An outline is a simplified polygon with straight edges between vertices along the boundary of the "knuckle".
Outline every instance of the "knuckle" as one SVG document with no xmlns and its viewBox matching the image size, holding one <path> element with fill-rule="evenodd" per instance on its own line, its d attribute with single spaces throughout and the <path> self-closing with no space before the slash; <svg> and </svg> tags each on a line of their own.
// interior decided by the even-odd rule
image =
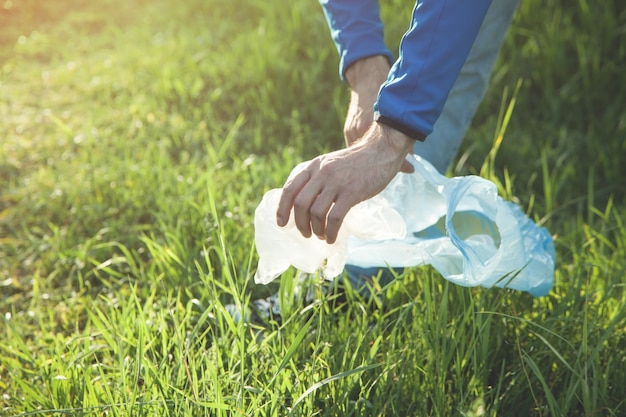
<svg viewBox="0 0 626 417">
<path fill-rule="evenodd" d="M 323 209 L 317 208 L 312 208 L 310 211 L 311 218 L 314 219 L 319 222 L 324 222 L 326 219 L 326 213 Z"/>
<path fill-rule="evenodd" d="M 285 196 L 292 196 L 297 189 L 296 187 L 293 179 L 290 179 L 283 185 L 282 190 L 282 195 Z"/>
<path fill-rule="evenodd" d="M 299 211 L 304 211 L 308 209 L 308 206 L 306 200 L 300 195 L 296 197 L 294 201 L 294 209 L 298 210 Z"/>
<path fill-rule="evenodd" d="M 329 224 L 336 225 L 341 223 L 344 217 L 337 213 L 330 213 L 327 218 L 327 223 Z"/>
<path fill-rule="evenodd" d="M 293 197 L 294 192 L 293 188 L 291 184 L 285 184 L 282 189 L 281 196 L 281 201 L 288 201 L 292 199 Z"/>
<path fill-rule="evenodd" d="M 334 178 L 335 170 L 332 164 L 324 164 L 320 166 L 319 171 L 319 172 L 323 177 Z"/>
<path fill-rule="evenodd" d="M 312 171 L 314 171 L 318 169 L 323 160 L 324 155 L 319 155 L 313 159 L 306 168 L 305 171 L 310 175 Z"/>
</svg>

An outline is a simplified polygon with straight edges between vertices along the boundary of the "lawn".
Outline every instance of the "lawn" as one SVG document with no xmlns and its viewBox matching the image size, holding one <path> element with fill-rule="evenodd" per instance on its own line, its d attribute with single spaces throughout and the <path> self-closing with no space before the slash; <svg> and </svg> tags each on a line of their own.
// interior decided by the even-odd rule
<svg viewBox="0 0 626 417">
<path fill-rule="evenodd" d="M 447 282 L 431 267 L 409 269 L 384 290 L 380 299 L 368 300 L 348 288 L 344 300 L 323 290 L 318 276 L 309 283 L 318 294 L 312 305 L 293 295 L 298 272 L 292 268 L 270 287 L 255 285 L 254 210 L 267 190 L 280 187 L 295 164 L 343 145 L 342 124 L 350 93 L 337 77 L 338 58 L 316 1 L 273 2 L 204 0 L 59 1 L 9 0 L 0 2 L 0 416 L 232 416 L 626 416 L 626 41 L 626 7 L 617 1 L 524 1 L 516 15 L 489 87 L 451 175 L 479 174 L 496 183 L 502 196 L 513 201 L 554 236 L 557 255 L 554 289 L 542 299 L 511 290 L 458 287 Z M 245 309 L 254 298 L 280 292 L 282 321 L 262 326 L 234 321 L 224 307 L 231 302 Z M 399 44 L 411 3 L 393 0 L 382 3 L 389 45 Z"/>
</svg>

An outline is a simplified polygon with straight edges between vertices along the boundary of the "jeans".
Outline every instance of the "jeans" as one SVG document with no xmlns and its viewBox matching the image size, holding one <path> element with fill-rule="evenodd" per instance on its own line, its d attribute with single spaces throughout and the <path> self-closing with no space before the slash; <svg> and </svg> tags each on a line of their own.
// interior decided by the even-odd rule
<svg viewBox="0 0 626 417">
<path fill-rule="evenodd" d="M 488 86 L 490 77 L 503 42 L 518 4 L 520 0 L 493 0 L 473 45 L 455 83 L 450 92 L 440 116 L 434 126 L 433 131 L 424 142 L 416 141 L 413 152 L 430 162 L 440 173 L 445 173 L 456 156 L 467 130 Z M 344 276 L 349 280 L 352 287 L 364 293 L 369 291 L 367 284 L 374 277 L 380 275 L 378 283 L 383 286 L 394 280 L 394 274 L 386 267 L 361 268 L 355 265 L 346 265 Z M 401 273 L 403 269 L 395 268 L 395 273 Z"/>
</svg>

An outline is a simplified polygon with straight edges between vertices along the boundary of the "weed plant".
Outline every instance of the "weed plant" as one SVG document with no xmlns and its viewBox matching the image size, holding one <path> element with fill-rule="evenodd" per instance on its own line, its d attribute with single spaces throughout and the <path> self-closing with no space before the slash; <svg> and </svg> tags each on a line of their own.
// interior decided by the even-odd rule
<svg viewBox="0 0 626 417">
<path fill-rule="evenodd" d="M 339 148 L 348 92 L 337 76 L 337 58 L 317 2 L 199 1 L 61 1 L 11 0 L 0 4 L 0 416 L 232 416 L 626 416 L 626 227 L 625 202 L 626 111 L 626 9 L 619 1 L 522 1 L 482 104 L 452 174 L 479 174 L 497 183 L 502 195 L 519 203 L 529 215 L 554 234 L 558 259 L 553 292 L 543 299 L 508 290 L 457 287 L 448 283 L 430 268 L 411 268 L 383 290 L 379 299 L 366 300 L 347 287 L 344 301 L 320 291 L 312 305 L 292 296 L 299 271 L 289 270 L 270 287 L 255 286 L 254 210 L 265 191 L 281 186 L 293 166 L 321 152 Z M 246 308 L 254 298 L 269 295 L 279 289 L 283 320 L 264 327 L 235 321 L 226 311 L 227 302 Z M 394 0 L 381 3 L 390 46 L 399 44 L 411 4 Z M 310 284 L 318 291 L 322 285 L 316 276 Z"/>
</svg>

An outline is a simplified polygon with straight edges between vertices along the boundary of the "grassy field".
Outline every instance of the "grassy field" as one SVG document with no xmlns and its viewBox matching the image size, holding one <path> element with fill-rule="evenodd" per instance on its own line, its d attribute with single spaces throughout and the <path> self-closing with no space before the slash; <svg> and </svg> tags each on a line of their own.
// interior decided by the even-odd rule
<svg viewBox="0 0 626 417">
<path fill-rule="evenodd" d="M 381 305 L 348 291 L 345 305 L 322 293 L 310 307 L 291 296 L 297 271 L 287 271 L 275 286 L 254 286 L 253 212 L 265 191 L 281 186 L 293 166 L 321 152 L 342 147 L 341 129 L 349 92 L 337 77 L 337 56 L 316 1 L 277 2 L 204 0 L 59 1 L 9 0 L 0 3 L 0 416 L 287 416 L 626 416 L 626 56 L 626 9 L 619 1 L 523 1 L 486 94 L 452 175 L 479 173 L 499 184 L 501 195 L 519 202 L 527 214 L 554 233 L 558 259 L 553 292 L 543 299 L 508 290 L 467 289 L 448 284 L 431 268 L 410 269 L 385 290 Z M 243 306 L 280 288 L 283 322 L 264 328 L 232 321 L 223 305 L 233 302 Z M 404 29 L 411 2 L 383 1 L 390 45 L 396 45 Z M 516 104 L 497 156 L 493 146 L 505 106 Z"/>
</svg>

